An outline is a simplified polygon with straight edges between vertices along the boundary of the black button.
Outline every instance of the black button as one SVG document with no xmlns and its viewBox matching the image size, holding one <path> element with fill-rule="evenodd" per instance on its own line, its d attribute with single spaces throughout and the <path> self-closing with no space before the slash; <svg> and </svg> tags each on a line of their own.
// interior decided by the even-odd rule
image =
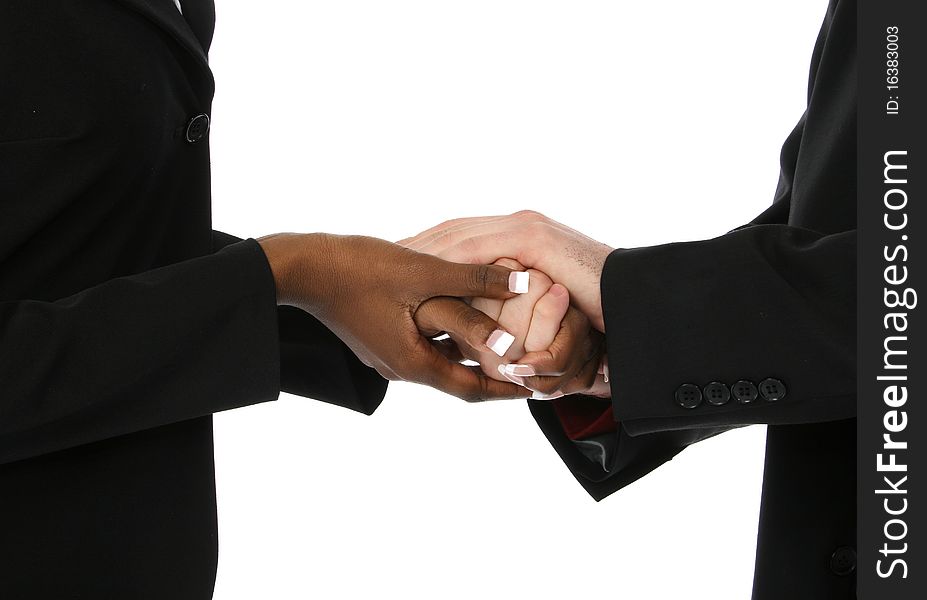
<svg viewBox="0 0 927 600">
<path fill-rule="evenodd" d="M 199 114 L 190 119 L 187 126 L 185 136 L 186 141 L 190 143 L 195 143 L 203 139 L 206 135 L 209 129 L 209 117 L 205 114 Z"/>
<path fill-rule="evenodd" d="M 745 380 L 738 380 L 732 387 L 732 395 L 739 403 L 750 403 L 756 400 L 758 396 L 758 391 L 755 385 L 751 381 Z"/>
<path fill-rule="evenodd" d="M 691 409 L 696 407 L 702 402 L 702 393 L 699 387 L 693 384 L 688 383 L 680 386 L 676 391 L 675 395 L 677 403 L 682 407 Z"/>
<path fill-rule="evenodd" d="M 731 395 L 729 389 L 725 384 L 718 382 L 712 382 L 704 387 L 703 394 L 707 402 L 712 405 L 718 406 L 726 404 L 730 399 Z"/>
<path fill-rule="evenodd" d="M 851 574 L 856 568 L 857 557 L 855 549 L 846 545 L 838 548 L 832 554 L 830 562 L 830 567 L 833 573 L 839 576 L 845 576 Z"/>
<path fill-rule="evenodd" d="M 787 392 L 784 384 L 779 380 L 771 378 L 767 378 L 760 383 L 759 388 L 760 393 L 763 398 L 768 401 L 776 401 L 785 397 Z"/>
</svg>

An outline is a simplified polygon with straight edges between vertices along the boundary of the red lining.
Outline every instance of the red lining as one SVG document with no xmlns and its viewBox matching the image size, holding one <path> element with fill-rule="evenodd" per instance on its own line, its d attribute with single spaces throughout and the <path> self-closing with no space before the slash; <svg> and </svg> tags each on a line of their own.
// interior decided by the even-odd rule
<svg viewBox="0 0 927 600">
<path fill-rule="evenodd" d="M 554 409 L 567 436 L 572 440 L 586 439 L 601 434 L 617 431 L 617 424 L 613 416 L 611 400 L 579 396 L 565 396 L 551 401 Z"/>
</svg>

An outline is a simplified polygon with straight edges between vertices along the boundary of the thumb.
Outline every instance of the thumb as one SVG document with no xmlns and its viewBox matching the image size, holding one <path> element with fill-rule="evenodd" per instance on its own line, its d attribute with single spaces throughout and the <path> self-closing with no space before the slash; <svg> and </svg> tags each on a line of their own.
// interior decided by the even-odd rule
<svg viewBox="0 0 927 600">
<path fill-rule="evenodd" d="M 433 270 L 434 275 L 429 284 L 437 295 L 463 297 L 479 297 L 501 299 L 507 299 L 519 294 L 526 293 L 529 288 L 529 273 L 525 271 L 517 271 L 498 265 L 464 264 L 451 262 L 435 258 L 440 264 Z"/>
</svg>

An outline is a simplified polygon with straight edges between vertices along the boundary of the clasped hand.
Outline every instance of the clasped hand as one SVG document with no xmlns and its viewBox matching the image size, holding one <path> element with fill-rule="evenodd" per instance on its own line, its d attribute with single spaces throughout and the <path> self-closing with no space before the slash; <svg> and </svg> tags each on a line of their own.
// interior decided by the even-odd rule
<svg viewBox="0 0 927 600">
<path fill-rule="evenodd" d="M 469 401 L 531 397 L 545 399 L 573 393 L 609 396 L 604 373 L 604 331 L 598 287 L 602 263 L 611 249 L 535 213 L 449 221 L 397 244 L 369 237 L 320 234 L 277 234 L 260 239 L 276 282 L 278 303 L 297 306 L 324 322 L 365 363 L 386 378 L 425 384 Z M 526 266 L 528 275 L 527 291 L 522 285 Z M 480 366 L 464 366 L 463 360 L 476 361 Z"/>
</svg>

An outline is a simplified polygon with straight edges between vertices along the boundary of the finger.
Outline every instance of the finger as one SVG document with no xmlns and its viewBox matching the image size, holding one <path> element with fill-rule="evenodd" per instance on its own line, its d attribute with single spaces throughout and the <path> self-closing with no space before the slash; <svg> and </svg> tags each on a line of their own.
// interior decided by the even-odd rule
<svg viewBox="0 0 927 600">
<path fill-rule="evenodd" d="M 549 250 L 549 240 L 558 239 L 550 232 L 559 231 L 568 237 L 585 236 L 534 211 L 526 210 L 504 216 L 450 225 L 416 240 L 413 247 L 418 251 L 438 256 L 443 255 L 449 248 L 461 246 L 471 253 L 479 249 L 473 247 L 477 238 L 492 238 L 509 249 L 496 255 L 516 258 L 526 266 L 536 266 L 531 257 L 539 251 Z M 459 262 L 489 262 L 493 259 L 485 259 L 481 261 L 472 260 Z"/>
<path fill-rule="evenodd" d="M 417 251 L 434 255 L 440 258 L 454 262 L 475 264 L 488 263 L 502 256 L 510 256 L 524 265 L 530 267 L 537 266 L 535 258 L 524 251 L 534 247 L 518 233 L 502 232 L 480 232 L 461 239 L 452 243 L 432 244 L 418 248 Z"/>
<path fill-rule="evenodd" d="M 594 357 L 587 361 L 574 378 L 558 386 L 558 391 L 566 395 L 578 393 L 590 394 L 597 380 L 602 378 L 598 373 L 598 358 Z M 544 398 L 535 398 L 539 400 Z M 538 396 L 535 392 L 534 396 Z"/>
<path fill-rule="evenodd" d="M 581 393 L 589 395 L 600 395 L 601 390 L 596 388 L 596 379 L 601 377 L 595 374 L 593 367 L 594 363 L 590 361 L 584 367 L 577 377 L 564 383 L 559 384 L 554 391 L 548 393 L 537 391 L 533 391 L 530 398 L 534 400 L 553 400 L 565 396 Z M 590 393 L 595 389 L 600 394 L 594 394 Z"/>
<path fill-rule="evenodd" d="M 531 392 L 521 387 L 507 381 L 498 381 L 487 377 L 476 368 L 467 367 L 457 363 L 448 361 L 433 347 L 430 359 L 430 367 L 423 376 L 420 382 L 469 402 L 481 402 L 490 400 L 513 399 L 527 398 Z"/>
<path fill-rule="evenodd" d="M 498 259 L 493 262 L 494 265 L 501 266 L 505 267 L 514 271 L 522 271 L 526 270 L 524 266 L 516 260 L 511 258 L 503 257 Z"/>
<path fill-rule="evenodd" d="M 457 298 L 443 297 L 435 297 L 421 304 L 413 317 L 416 325 L 420 331 L 434 329 L 445 331 L 459 344 L 465 344 L 477 354 L 490 350 L 500 357 L 504 357 L 516 339 L 494 320 Z M 468 354 L 467 350 L 461 349 L 464 354 Z"/>
<path fill-rule="evenodd" d="M 475 308 L 486 314 L 498 322 L 504 306 L 508 301 L 479 297 L 469 299 L 469 304 Z M 505 258 L 497 259 L 494 264 L 508 268 L 514 271 L 523 271 L 525 270 L 516 260 Z M 529 288 L 534 285 L 535 281 L 532 279 L 529 280 Z"/>
<path fill-rule="evenodd" d="M 427 285 L 433 296 L 479 297 L 507 299 L 528 291 L 530 276 L 526 271 L 514 271 L 503 266 L 483 264 L 463 264 L 450 262 L 435 258 L 437 262 L 431 270 L 430 280 L 421 284 Z"/>
<path fill-rule="evenodd" d="M 491 234 L 469 238 L 456 245 L 448 247 L 435 254 L 440 258 L 451 262 L 476 264 L 490 261 L 499 256 L 512 256 L 527 267 L 537 269 L 545 273 L 552 279 L 565 285 L 570 291 L 572 303 L 591 318 L 596 329 L 604 331 L 600 285 L 601 269 L 592 265 L 598 258 L 588 262 L 584 255 L 578 259 L 570 254 L 570 249 L 554 238 L 547 242 L 548 235 L 540 233 L 529 236 L 518 234 Z M 607 246 L 601 245 L 602 252 L 607 252 Z"/>
<path fill-rule="evenodd" d="M 530 326 L 535 305 L 551 287 L 552 283 L 546 275 L 536 270 L 529 270 L 530 280 L 528 292 L 517 297 L 504 301 L 501 312 L 497 321 L 502 327 L 516 335 L 516 340 L 513 346 L 512 353 L 517 357 L 523 355 L 525 351 L 524 342 Z M 559 320 L 556 325 L 559 327 Z"/>
<path fill-rule="evenodd" d="M 401 245 L 406 245 L 424 242 L 441 233 L 469 223 L 475 223 L 497 218 L 494 216 L 488 216 L 484 217 L 466 217 L 447 220 L 422 231 L 415 235 L 396 242 Z"/>
<path fill-rule="evenodd" d="M 570 228 L 554 221 L 535 211 L 523 210 L 509 215 L 458 219 L 448 221 L 423 232 L 414 238 L 404 240 L 410 248 L 436 255 L 446 248 L 480 235 L 494 234 L 509 237 L 514 234 L 521 233 L 541 225 L 554 227 L 575 234 L 579 233 Z M 502 253 L 497 256 L 516 256 L 510 253 Z"/>
<path fill-rule="evenodd" d="M 470 305 L 474 308 L 482 312 L 494 320 L 498 321 L 502 311 L 505 301 L 496 299 L 482 298 L 477 297 L 470 300 Z"/>
<path fill-rule="evenodd" d="M 566 288 L 559 284 L 553 284 L 534 306 L 528 331 L 524 343 L 525 352 L 541 351 L 549 347 L 554 341 L 561 327 L 561 323 L 566 315 L 569 308 L 569 294 Z"/>
<path fill-rule="evenodd" d="M 609 384 L 604 382 L 603 376 L 598 373 L 599 356 L 597 355 L 587 360 L 574 377 L 570 379 L 566 376 L 558 377 L 543 377 L 531 378 L 527 380 L 516 378 L 509 380 L 515 383 L 529 385 L 540 389 L 533 389 L 531 399 L 540 400 L 551 400 L 564 396 L 578 393 L 606 398 L 611 396 Z"/>
<path fill-rule="evenodd" d="M 504 216 L 487 216 L 485 217 L 471 217 L 454 219 L 443 222 L 420 233 L 412 237 L 401 240 L 396 243 L 413 249 L 430 244 L 436 240 L 448 235 L 454 235 L 461 230 L 477 226 L 504 219 Z"/>
<path fill-rule="evenodd" d="M 454 354 L 448 357 L 469 367 L 469 363 L 475 363 L 483 367 L 483 372 L 493 376 L 486 367 L 491 361 L 499 361 L 503 360 L 485 346 L 484 345 L 481 352 L 474 350 L 465 340 L 458 338 L 456 334 L 451 334 L 448 341 L 453 342 L 457 349 L 457 353 L 461 357 L 458 359 Z"/>
<path fill-rule="evenodd" d="M 547 349 L 528 353 L 515 364 L 505 366 L 507 374 L 520 376 L 524 386 L 535 391 L 548 394 L 560 391 L 571 380 L 583 372 L 589 360 L 596 359 L 593 370 L 593 377 L 598 368 L 598 358 L 604 345 L 601 334 L 591 329 L 588 319 L 580 311 L 570 307 L 554 340 Z"/>
</svg>

